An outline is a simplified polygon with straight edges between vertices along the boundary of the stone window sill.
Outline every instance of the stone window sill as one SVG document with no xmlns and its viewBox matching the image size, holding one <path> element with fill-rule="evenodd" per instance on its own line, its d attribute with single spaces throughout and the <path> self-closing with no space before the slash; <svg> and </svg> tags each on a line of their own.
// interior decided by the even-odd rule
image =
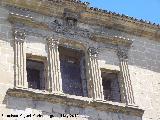
<svg viewBox="0 0 160 120">
<path fill-rule="evenodd" d="M 122 103 L 113 102 L 109 101 L 95 101 L 91 98 L 76 96 L 74 95 L 50 93 L 46 91 L 35 90 L 31 89 L 20 89 L 15 88 L 11 89 L 8 89 L 7 94 L 8 96 L 22 98 L 26 98 L 31 99 L 37 101 L 46 101 L 50 103 L 67 105 L 72 106 L 84 108 L 92 108 L 103 111 L 110 112 L 119 113 L 136 116 L 141 117 L 143 116 L 144 110 L 141 109 L 136 107 L 130 106 L 126 106 L 126 104 Z"/>
</svg>

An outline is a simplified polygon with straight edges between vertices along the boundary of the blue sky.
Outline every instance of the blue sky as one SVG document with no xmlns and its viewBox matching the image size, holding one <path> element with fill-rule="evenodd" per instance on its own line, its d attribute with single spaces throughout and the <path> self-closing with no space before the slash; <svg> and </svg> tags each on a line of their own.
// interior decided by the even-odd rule
<svg viewBox="0 0 160 120">
<path fill-rule="evenodd" d="M 142 19 L 160 24 L 160 0 L 81 0 L 84 1 L 90 2 L 90 6 L 101 8 L 106 10 L 110 10 L 110 11 L 123 14 L 140 19 Z"/>
</svg>

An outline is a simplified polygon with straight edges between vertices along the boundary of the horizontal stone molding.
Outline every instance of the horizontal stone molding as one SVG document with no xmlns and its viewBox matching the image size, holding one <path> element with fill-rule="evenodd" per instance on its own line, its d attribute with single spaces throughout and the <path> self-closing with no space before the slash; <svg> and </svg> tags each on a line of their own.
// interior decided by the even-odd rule
<svg viewBox="0 0 160 120">
<path fill-rule="evenodd" d="M 105 35 L 106 36 L 102 35 L 93 35 L 91 38 L 92 40 L 98 42 L 102 42 L 106 44 L 109 44 L 114 46 L 118 46 L 129 47 L 127 48 L 131 47 L 131 46 L 133 42 L 134 41 L 129 38 L 127 38 L 120 36 L 111 36 L 107 35 L 109 36 Z"/>
<path fill-rule="evenodd" d="M 50 93 L 46 91 L 47 92 L 37 90 L 33 91 L 35 90 L 16 89 L 15 88 L 13 89 L 8 89 L 7 94 L 8 95 L 12 97 L 25 98 L 31 99 L 37 101 L 46 101 L 50 103 L 54 103 L 72 106 L 84 108 L 94 108 L 98 110 L 109 112 L 120 113 L 124 114 L 129 115 L 135 116 L 142 117 L 144 110 L 135 107 L 129 106 L 124 105 L 126 104 L 121 103 L 117 103 L 105 101 L 94 101 L 93 99 L 85 97 L 74 96 L 63 94 L 50 94 Z"/>
</svg>

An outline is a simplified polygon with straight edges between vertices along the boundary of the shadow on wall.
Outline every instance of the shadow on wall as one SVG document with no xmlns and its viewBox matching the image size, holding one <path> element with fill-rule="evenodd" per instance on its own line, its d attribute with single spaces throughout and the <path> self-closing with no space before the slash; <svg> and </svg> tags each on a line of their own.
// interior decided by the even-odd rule
<svg viewBox="0 0 160 120">
<path fill-rule="evenodd" d="M 65 117 L 65 115 L 69 114 L 78 116 L 77 115 L 77 114 L 82 115 L 84 114 L 82 108 L 77 108 L 71 107 L 64 105 L 57 104 L 53 104 L 43 101 L 35 101 L 31 99 L 21 98 L 11 97 L 7 95 L 6 95 L 3 101 L 3 104 L 5 104 L 7 109 L 9 109 L 11 110 L 10 113 L 7 113 L 8 115 L 13 114 L 18 115 L 22 114 L 21 117 L 23 116 L 24 117 L 31 114 L 32 117 L 34 117 L 36 116 L 37 118 L 41 116 L 42 117 L 46 117 L 46 116 L 50 118 L 56 117 L 57 118 Z M 73 117 L 75 116 L 70 116 Z"/>
<path fill-rule="evenodd" d="M 144 69 L 160 73 L 160 54 L 160 43 L 156 41 L 147 39 L 147 38 L 133 36 L 120 32 L 113 30 L 107 30 L 108 34 L 112 36 L 122 36 L 128 38 L 133 39 L 133 43 L 128 53 L 128 61 L 129 65 L 138 67 Z M 103 61 L 105 60 L 105 63 L 117 66 L 119 65 L 119 62 L 117 54 L 115 50 L 110 49 L 106 47 L 106 48 L 101 51 L 99 59 Z"/>
<path fill-rule="evenodd" d="M 37 117 L 38 120 L 38 117 L 48 118 L 52 118 L 53 120 L 53 117 L 58 118 L 66 117 L 70 118 L 79 117 L 86 120 L 93 120 L 93 118 L 98 117 L 98 113 L 94 115 L 94 113 L 91 118 L 90 112 L 97 112 L 93 109 L 87 109 L 88 112 L 89 110 L 89 114 L 85 113 L 86 109 L 84 108 L 71 107 L 71 106 L 57 104 L 53 104 L 43 101 L 35 101 L 31 99 L 21 98 L 12 97 L 7 95 L 6 95 L 3 101 L 3 104 L 5 104 L 7 109 L 10 109 L 10 112 L 5 114 L 9 115 L 13 114 L 14 115 L 19 115 L 19 117 L 26 117 L 28 114 L 28 116 Z M 6 113 L 1 113 L 4 114 Z"/>
<path fill-rule="evenodd" d="M 67 119 L 66 117 L 69 116 L 68 119 L 77 119 L 77 118 L 83 120 L 123 120 L 142 120 L 142 118 L 137 116 L 133 116 L 127 115 L 121 113 L 117 113 L 104 111 L 100 111 L 93 108 L 88 108 L 85 106 L 84 106 L 85 108 L 76 107 L 59 104 L 52 104 L 48 102 L 42 101 L 35 101 L 31 99 L 21 98 L 13 97 L 6 95 L 3 102 L 6 106 L 7 111 L 10 111 L 6 113 L 1 113 L 3 114 L 12 115 L 10 114 L 17 115 L 19 116 L 17 117 L 22 117 L 31 116 L 36 119 L 39 120 L 40 120 L 40 116 L 41 116 L 43 120 L 46 119 L 53 119 L 54 116 L 55 120 L 57 118 Z"/>
<path fill-rule="evenodd" d="M 143 40 L 142 38 L 142 40 L 137 38 L 137 39 L 134 40 L 132 47 L 129 52 L 129 65 L 135 66 L 145 69 L 159 73 L 160 73 L 160 60 L 159 62 L 160 58 L 160 44 L 158 42 L 151 40 L 146 40 L 148 39 Z"/>
</svg>

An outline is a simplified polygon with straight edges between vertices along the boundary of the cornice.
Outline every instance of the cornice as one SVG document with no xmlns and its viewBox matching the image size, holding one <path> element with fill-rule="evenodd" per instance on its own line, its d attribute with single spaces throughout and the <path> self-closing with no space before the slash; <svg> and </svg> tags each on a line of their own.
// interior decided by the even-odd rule
<svg viewBox="0 0 160 120">
<path fill-rule="evenodd" d="M 118 103 L 103 101 L 95 101 L 91 98 L 72 96 L 64 94 L 63 95 L 57 94 L 52 94 L 47 92 L 37 91 L 30 90 L 16 89 L 8 89 L 7 94 L 8 95 L 12 97 L 14 97 L 30 99 L 37 101 L 46 101 L 50 103 L 54 103 L 73 106 L 77 107 L 86 108 L 93 108 L 99 110 L 108 112 L 121 113 L 128 115 L 136 116 L 141 117 L 143 116 L 144 110 L 137 108 L 138 107 L 126 106 L 126 105 L 122 103 Z"/>
<path fill-rule="evenodd" d="M 35 28 L 46 30 L 50 29 L 49 28 L 47 24 L 38 22 L 33 20 L 31 20 L 33 19 L 25 16 L 22 16 L 14 14 L 10 14 L 8 18 L 8 21 L 13 24 L 20 23 L 24 25 L 29 26 Z"/>
<path fill-rule="evenodd" d="M 102 42 L 106 44 L 109 44 L 114 46 L 121 47 L 122 46 L 123 47 L 130 48 L 133 42 L 133 40 L 131 40 L 131 39 L 120 36 L 114 36 L 100 35 L 96 35 L 94 34 L 91 38 L 92 40 L 98 42 Z"/>
<path fill-rule="evenodd" d="M 44 0 L 46 1 L 38 0 L 33 0 L 28 2 L 28 0 L 2 0 L 2 5 L 8 5 L 15 6 L 27 9 L 38 13 L 63 19 L 64 17 L 64 13 L 65 9 L 68 9 L 73 12 L 79 16 L 78 21 L 84 23 L 92 25 L 97 25 L 105 27 L 111 29 L 113 29 L 124 32 L 134 35 L 150 38 L 149 39 L 160 41 L 160 26 L 155 24 L 156 23 L 151 24 L 151 22 L 149 22 L 142 20 L 135 19 L 122 14 L 122 15 L 110 12 L 110 11 L 103 10 L 96 8 L 90 8 L 86 5 L 88 5 L 88 3 L 84 3 L 76 0 Z"/>
</svg>

